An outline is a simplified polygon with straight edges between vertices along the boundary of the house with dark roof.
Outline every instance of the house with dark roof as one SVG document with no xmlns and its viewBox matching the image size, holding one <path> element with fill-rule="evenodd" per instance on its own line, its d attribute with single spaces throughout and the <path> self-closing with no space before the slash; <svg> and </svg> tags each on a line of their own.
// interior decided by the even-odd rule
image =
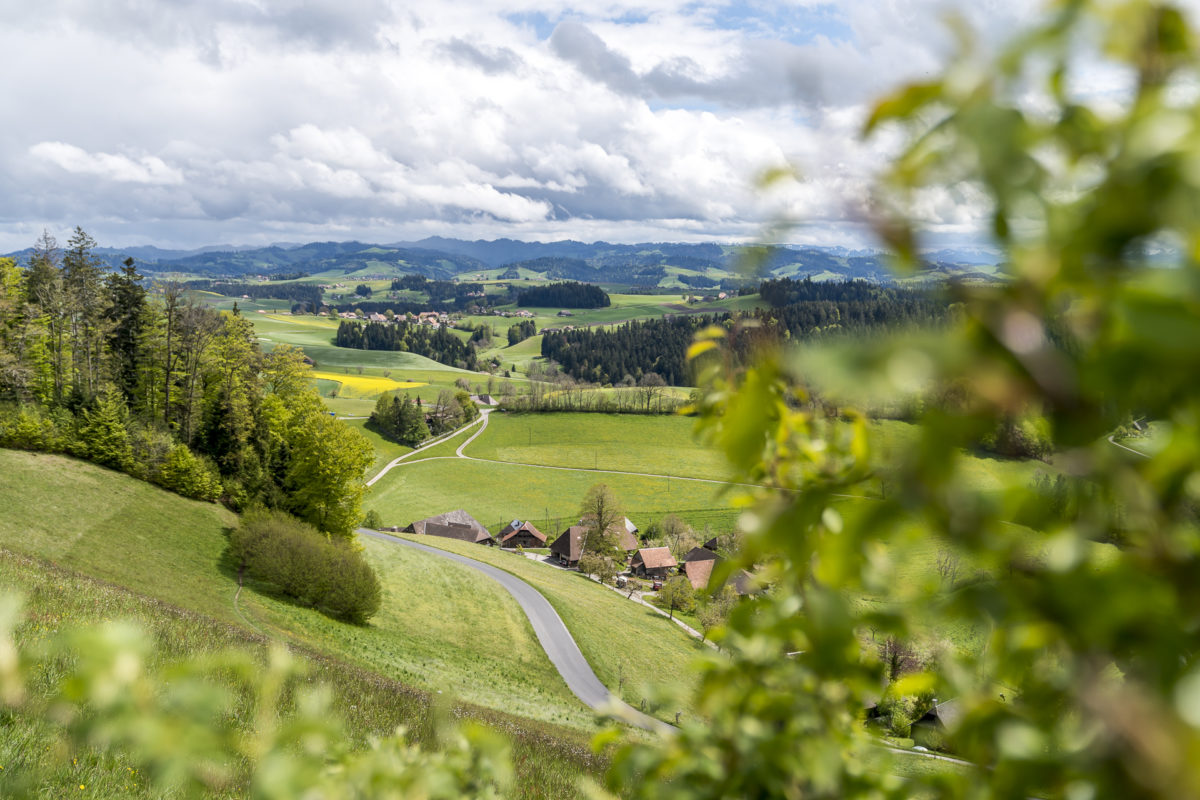
<svg viewBox="0 0 1200 800">
<path fill-rule="evenodd" d="M 540 548 L 546 546 L 547 537 L 528 521 L 523 523 L 518 520 L 513 520 L 496 534 L 502 548 L 515 548 L 519 546 L 523 548 Z"/>
<path fill-rule="evenodd" d="M 678 566 L 668 547 L 639 548 L 630 561 L 630 569 L 633 574 L 639 577 L 650 577 L 665 578 Z"/>
<path fill-rule="evenodd" d="M 579 559 L 582 554 L 587 530 L 583 525 L 573 525 L 563 532 L 550 546 L 550 553 L 561 565 L 573 568 L 578 566 Z"/>
<path fill-rule="evenodd" d="M 402 531 L 416 534 L 437 536 L 491 546 L 495 546 L 496 542 L 488 530 L 464 510 L 460 509 L 410 523 Z"/>
<path fill-rule="evenodd" d="M 911 724 L 911 735 L 914 741 L 931 749 L 944 749 L 949 735 L 955 731 L 963 715 L 961 704 L 956 700 L 950 700 L 939 703 L 935 697 L 934 704 L 926 714 Z"/>
</svg>

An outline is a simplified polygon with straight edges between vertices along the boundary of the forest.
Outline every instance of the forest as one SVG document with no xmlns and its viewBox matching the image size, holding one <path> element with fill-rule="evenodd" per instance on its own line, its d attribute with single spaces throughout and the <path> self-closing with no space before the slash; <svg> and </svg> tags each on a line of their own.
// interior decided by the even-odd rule
<svg viewBox="0 0 1200 800">
<path fill-rule="evenodd" d="M 390 323 L 368 322 L 364 324 L 355 321 L 343 320 L 338 327 L 334 341 L 335 346 L 369 350 L 383 350 L 411 352 L 451 366 L 472 370 L 478 369 L 474 350 L 444 327 L 435 328 L 399 320 Z"/>
<path fill-rule="evenodd" d="M 597 285 L 569 281 L 524 289 L 518 294 L 517 304 L 522 306 L 543 307 L 577 308 L 586 309 L 607 307 L 611 305 L 611 301 L 607 293 Z"/>
<path fill-rule="evenodd" d="M 734 354 L 744 363 L 767 345 L 834 333 L 859 333 L 878 329 L 939 322 L 946 317 L 947 301 L 933 294 L 913 290 L 884 288 L 863 282 L 822 283 L 781 279 L 762 284 L 763 298 L 780 305 L 739 315 L 686 315 L 628 322 L 610 330 L 591 328 L 544 333 L 540 355 L 558 363 L 563 372 L 579 380 L 600 383 L 618 383 L 628 376 L 636 380 L 648 373 L 657 373 L 670 385 L 691 385 L 693 378 L 687 365 L 686 352 L 696 333 L 710 325 L 732 326 L 737 319 L 756 319 L 761 325 L 742 329 L 734 344 Z"/>
<path fill-rule="evenodd" d="M 64 249 L 45 233 L 24 267 L 7 258 L 0 262 L 0 446 L 72 454 L 194 498 L 222 502 L 237 510 L 256 505 L 286 510 L 327 533 L 349 536 L 360 519 L 363 472 L 373 457 L 370 445 L 357 431 L 330 419 L 312 385 L 300 351 L 281 345 L 265 356 L 258 348 L 251 323 L 236 312 L 224 314 L 189 300 L 178 284 L 167 284 L 157 293 L 148 289 L 131 258 L 116 273 L 108 273 L 94 253 L 95 241 L 78 227 Z"/>
<path fill-rule="evenodd" d="M 312 284 L 288 283 L 236 283 L 224 281 L 201 279 L 184 282 L 182 288 L 186 290 L 200 290 L 213 291 L 223 295 L 236 298 L 246 296 L 255 299 L 264 298 L 290 300 L 303 304 L 311 311 L 315 311 L 322 306 L 322 291 L 319 286 Z"/>
</svg>

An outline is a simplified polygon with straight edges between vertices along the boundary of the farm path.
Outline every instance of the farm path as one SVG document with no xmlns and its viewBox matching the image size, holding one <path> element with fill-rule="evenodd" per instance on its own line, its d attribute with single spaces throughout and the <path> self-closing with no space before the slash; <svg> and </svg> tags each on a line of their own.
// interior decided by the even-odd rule
<svg viewBox="0 0 1200 800">
<path fill-rule="evenodd" d="M 386 465 L 374 476 L 366 482 L 367 487 L 371 487 L 392 469 L 400 465 L 406 459 L 428 448 L 453 438 L 465 432 L 482 421 L 482 425 L 479 430 L 463 444 L 464 447 L 486 428 L 487 420 L 490 410 L 482 410 L 479 418 L 464 426 L 440 437 L 432 439 L 413 450 L 398 457 Z M 458 457 L 468 458 L 461 455 L 462 446 L 458 450 Z"/>
<path fill-rule="evenodd" d="M 602 713 L 609 714 L 629 724 L 650 731 L 669 734 L 675 730 L 673 726 L 650 717 L 625 703 L 610 692 L 596 676 L 558 614 L 543 595 L 526 582 L 503 570 L 473 559 L 365 528 L 358 528 L 358 534 L 415 549 L 465 565 L 481 572 L 497 582 L 513 596 L 526 614 L 544 650 L 571 690 L 584 704 Z"/>
<path fill-rule="evenodd" d="M 477 431 L 459 446 L 453 456 L 440 456 L 421 460 L 424 461 L 461 459 L 479 462 L 551 470 L 646 477 L 720 485 L 729 485 L 730 481 L 663 474 L 589 468 L 555 466 L 523 462 L 481 458 L 464 454 L 464 449 L 486 430 L 491 409 L 483 409 L 479 419 L 451 433 L 423 444 L 417 449 L 403 455 L 392 461 L 366 483 L 368 487 L 372 486 L 394 467 L 401 466 L 403 461 L 416 453 L 461 434 L 473 426 L 482 423 Z M 752 484 L 733 483 L 739 486 L 751 486 Z"/>
</svg>

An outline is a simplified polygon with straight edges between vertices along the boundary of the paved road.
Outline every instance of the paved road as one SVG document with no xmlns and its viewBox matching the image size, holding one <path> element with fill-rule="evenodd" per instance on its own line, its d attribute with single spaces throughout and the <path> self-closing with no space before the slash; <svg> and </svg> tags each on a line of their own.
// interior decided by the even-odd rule
<svg viewBox="0 0 1200 800">
<path fill-rule="evenodd" d="M 526 614 L 544 650 L 571 690 L 584 704 L 602 713 L 608 714 L 637 727 L 662 733 L 674 732 L 674 727 L 646 715 L 615 697 L 597 678 L 557 613 L 546 599 L 530 585 L 505 571 L 473 559 L 365 528 L 358 528 L 358 534 L 412 548 L 457 562 L 479 571 L 501 584 L 517 601 Z"/>
</svg>

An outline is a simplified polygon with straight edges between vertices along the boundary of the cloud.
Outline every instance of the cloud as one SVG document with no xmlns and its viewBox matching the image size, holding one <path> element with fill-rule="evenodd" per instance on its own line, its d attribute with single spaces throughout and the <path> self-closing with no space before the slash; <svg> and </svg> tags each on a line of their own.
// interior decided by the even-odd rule
<svg viewBox="0 0 1200 800">
<path fill-rule="evenodd" d="M 54 165 L 70 173 L 93 176 L 122 183 L 155 184 L 179 184 L 183 182 L 182 171 L 170 167 L 158 157 L 144 156 L 136 160 L 123 155 L 103 153 L 89 153 L 78 147 L 61 142 L 40 142 L 29 149 L 30 155 Z"/>
<path fill-rule="evenodd" d="M 808 220 L 832 240 L 841 232 L 859 245 L 862 218 L 869 213 L 872 175 L 893 145 L 886 140 L 860 143 L 858 129 L 870 99 L 892 83 L 935 70 L 949 47 L 936 19 L 940 0 L 856 0 L 760 5 L 711 0 L 682 4 L 668 0 L 476 0 L 472 2 L 289 0 L 249 3 L 242 0 L 46 0 L 38 4 L 0 3 L 0 47 L 23 71 L 0 78 L 0 100 L 21 114 L 0 130 L 0 166 L 7 188 L 0 196 L 0 249 L 29 245 L 29 231 L 85 226 L 96 235 L 175 245 L 313 238 L 395 239 L 424 234 L 616 239 L 748 237 L 780 213 Z M 968 226 L 981 213 L 977 199 L 961 192 L 935 196 L 919 208 L 935 224 Z M 982 31 L 1009 31 L 1034 0 L 977 4 L 958 7 Z M 760 193 L 753 182 L 763 168 L 796 162 L 806 177 L 793 186 Z"/>
<path fill-rule="evenodd" d="M 522 66 L 523 60 L 512 50 L 506 47 L 494 48 L 478 46 L 457 37 L 444 43 L 441 47 L 442 52 L 460 63 L 477 67 L 487 74 L 492 75 L 508 72 L 514 72 Z"/>
</svg>

